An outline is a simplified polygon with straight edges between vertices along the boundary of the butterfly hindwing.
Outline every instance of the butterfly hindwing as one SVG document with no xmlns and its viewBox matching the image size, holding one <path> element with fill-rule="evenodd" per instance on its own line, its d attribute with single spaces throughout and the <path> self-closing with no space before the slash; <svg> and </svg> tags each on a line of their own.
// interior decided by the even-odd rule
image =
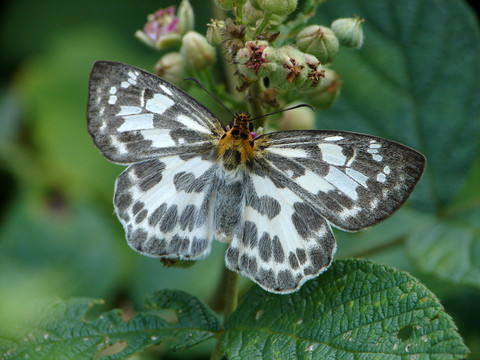
<svg viewBox="0 0 480 360">
<path fill-rule="evenodd" d="M 279 187 L 272 175 L 268 176 L 260 171 L 259 173 L 249 176 L 245 184 L 246 192 L 244 215 L 242 222 L 242 231 L 238 231 L 231 242 L 226 254 L 226 263 L 229 268 L 245 275 L 268 291 L 278 293 L 289 293 L 295 291 L 306 281 L 324 271 L 331 263 L 336 247 L 334 237 L 328 224 L 320 214 L 291 190 L 286 187 Z"/>
<path fill-rule="evenodd" d="M 377 137 L 357 133 L 323 130 L 311 130 L 270 133 L 256 139 L 256 143 L 263 148 L 260 155 L 265 166 L 269 167 L 276 177 L 316 210 L 332 224 L 344 230 L 355 231 L 374 225 L 392 214 L 407 198 L 422 175 L 426 159 L 418 152 L 398 143 Z"/>
<path fill-rule="evenodd" d="M 144 161 L 130 166 L 120 175 L 116 182 L 114 201 L 115 210 L 126 232 L 128 244 L 135 250 L 147 256 L 187 259 L 197 259 L 202 258 L 210 252 L 213 235 L 213 199 L 215 187 L 217 182 L 216 177 L 217 165 L 198 157 L 191 158 L 186 160 L 178 156 L 171 156 L 160 159 Z"/>
<path fill-rule="evenodd" d="M 163 156 L 201 152 L 224 132 L 222 125 L 214 115 L 205 107 L 189 95 L 170 83 L 146 71 L 121 63 L 106 61 L 98 61 L 93 66 L 90 77 L 87 117 L 88 129 L 96 145 L 107 158 L 114 162 L 128 164 Z"/>
</svg>

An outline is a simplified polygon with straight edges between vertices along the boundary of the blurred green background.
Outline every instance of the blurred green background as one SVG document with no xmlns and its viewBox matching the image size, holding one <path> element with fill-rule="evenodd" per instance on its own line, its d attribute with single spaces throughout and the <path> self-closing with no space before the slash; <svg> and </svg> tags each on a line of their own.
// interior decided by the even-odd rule
<svg viewBox="0 0 480 360">
<path fill-rule="evenodd" d="M 0 121 L 0 313 L 22 312 L 23 306 L 40 297 L 89 297 L 106 299 L 107 307 L 140 308 L 144 297 L 161 288 L 183 289 L 209 303 L 222 273 L 224 245 L 215 242 L 212 255 L 188 269 L 165 269 L 157 260 L 141 256 L 130 249 L 124 239 L 123 230 L 112 209 L 113 183 L 123 168 L 106 161 L 93 145 L 86 129 L 85 115 L 89 72 L 94 61 L 104 59 L 120 61 L 150 70 L 161 55 L 133 38 L 134 31 L 142 27 L 149 13 L 180 1 L 53 1 L 15 0 L 1 4 L 0 39 L 1 58 Z M 343 49 L 336 68 L 343 74 L 344 87 L 338 103 L 331 109 L 316 114 L 318 126 L 365 132 L 401 141 L 425 153 L 432 170 L 427 172 L 409 206 L 378 227 L 359 234 L 336 233 L 339 244 L 338 256 L 365 256 L 409 271 L 424 282 L 439 296 L 447 311 L 454 319 L 473 354 L 471 359 L 480 359 L 480 240 L 468 242 L 467 256 L 473 263 L 473 271 L 457 282 L 447 261 L 425 266 L 411 254 L 429 254 L 430 248 L 415 249 L 415 244 L 424 241 L 431 232 L 429 226 L 442 217 L 448 219 L 455 215 L 456 207 L 472 206 L 467 221 L 479 221 L 480 159 L 477 140 L 471 142 L 467 135 L 478 137 L 479 108 L 469 102 L 460 116 L 465 137 L 447 138 L 435 134 L 435 120 L 421 123 L 424 133 L 433 140 L 421 141 L 404 129 L 410 122 L 392 124 L 387 122 L 355 121 L 355 106 L 364 106 L 365 102 L 358 94 L 374 94 L 379 81 L 369 82 L 373 66 L 377 75 L 387 71 L 381 65 L 390 62 L 381 57 L 401 52 L 402 39 L 393 45 L 384 30 L 392 26 L 392 34 L 400 34 L 399 24 L 386 23 L 380 32 L 381 19 L 368 19 L 369 9 L 361 8 L 362 1 L 348 1 L 335 9 L 335 1 L 331 0 L 317 17 L 328 25 L 327 19 L 358 14 L 365 19 L 366 46 L 358 53 Z M 390 113 L 389 105 L 406 95 L 379 91 L 367 117 L 379 118 Z M 192 0 L 197 30 L 202 33 L 213 12 L 209 2 Z M 472 36 L 478 40 L 478 21 L 467 3 L 459 1 L 440 1 L 460 8 L 471 16 L 464 22 L 475 25 Z M 447 89 L 456 79 L 446 77 L 428 85 L 419 81 L 416 92 L 429 92 L 421 86 Z M 456 62 L 457 50 L 453 49 L 437 61 L 459 67 Z M 442 125 L 441 130 L 449 134 L 455 130 L 456 115 L 450 119 L 451 128 Z M 436 63 L 416 64 L 424 74 Z M 415 228 L 418 242 L 404 232 Z M 378 61 L 367 61 L 370 46 Z M 382 14 L 382 1 L 373 1 L 371 6 L 379 5 L 377 15 Z M 423 44 L 427 51 L 442 39 Z M 457 38 L 458 48 L 465 49 L 464 39 Z M 445 68 L 445 75 L 454 73 L 460 69 Z M 480 93 L 465 89 L 469 96 L 478 97 Z M 478 83 L 478 73 L 466 75 Z M 472 58 L 479 60 L 478 45 Z M 397 117 L 410 114 L 408 107 Z M 442 166 L 449 161 L 460 166 Z M 428 197 L 434 187 L 437 197 Z M 480 232 L 475 226 L 474 236 L 478 239 Z M 200 100 L 210 104 L 202 93 Z M 391 73 L 393 83 L 398 74 Z M 437 248 L 445 241 L 431 245 Z M 454 231 L 451 237 L 462 236 Z"/>
</svg>

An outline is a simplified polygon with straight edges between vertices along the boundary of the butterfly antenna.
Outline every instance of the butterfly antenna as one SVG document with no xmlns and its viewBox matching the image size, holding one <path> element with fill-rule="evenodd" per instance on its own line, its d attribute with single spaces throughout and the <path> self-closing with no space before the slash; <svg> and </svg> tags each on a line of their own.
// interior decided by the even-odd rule
<svg viewBox="0 0 480 360">
<path fill-rule="evenodd" d="M 265 114 L 250 120 L 251 121 L 253 121 L 261 118 L 264 117 L 283 112 L 295 109 L 302 107 L 308 107 L 313 111 L 315 111 L 315 109 L 311 106 L 307 104 L 300 104 L 289 108 L 273 112 Z"/>
<path fill-rule="evenodd" d="M 229 108 L 225 105 L 214 95 L 203 86 L 197 79 L 188 77 L 190 78 L 186 78 L 183 80 L 191 80 L 197 83 L 197 85 L 201 88 L 209 95 L 218 103 L 228 111 L 232 116 L 232 117 L 236 117 L 235 116 Z"/>
</svg>

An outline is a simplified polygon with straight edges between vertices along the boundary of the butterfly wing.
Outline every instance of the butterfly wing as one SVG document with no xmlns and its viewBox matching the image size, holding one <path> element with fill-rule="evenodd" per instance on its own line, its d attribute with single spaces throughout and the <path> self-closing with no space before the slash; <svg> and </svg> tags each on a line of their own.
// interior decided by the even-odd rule
<svg viewBox="0 0 480 360">
<path fill-rule="evenodd" d="M 125 64 L 108 61 L 98 61 L 93 66 L 90 77 L 87 113 L 88 130 L 97 148 L 110 160 L 117 163 L 128 164 L 170 155 L 202 153 L 211 143 L 213 139 L 218 139 L 224 131 L 220 122 L 208 109 L 180 89 L 158 77 L 145 71 Z"/>
<path fill-rule="evenodd" d="M 199 157 L 195 157 L 185 160 L 178 156 L 170 156 L 161 159 L 149 160 L 129 166 L 118 178 L 116 182 L 114 200 L 115 210 L 125 230 L 128 244 L 135 250 L 145 255 L 170 258 L 191 259 L 189 260 L 202 258 L 210 252 L 213 235 L 213 213 L 212 209 L 217 181 L 216 176 L 218 165 L 212 163 Z"/>
<path fill-rule="evenodd" d="M 349 231 L 357 231 L 373 225 L 388 217 L 403 204 L 422 175 L 425 165 L 425 157 L 416 151 L 398 143 L 381 138 L 357 133 L 323 130 L 312 131 L 295 131 L 271 133 L 258 137 L 255 142 L 259 152 L 260 161 L 277 179 L 277 186 L 287 187 L 320 213 L 324 218 L 337 227 Z"/>
<path fill-rule="evenodd" d="M 246 192 L 246 198 L 243 221 L 241 225 L 242 231 L 238 231 L 234 236 L 227 251 L 225 259 L 227 267 L 234 271 L 238 271 L 252 280 L 268 291 L 278 293 L 289 293 L 295 291 L 305 282 L 327 269 L 331 262 L 336 249 L 335 240 L 327 221 L 320 215 L 318 211 L 308 204 L 288 187 L 279 187 L 276 176 L 260 170 L 247 177 L 245 182 Z"/>
<path fill-rule="evenodd" d="M 115 210 L 126 232 L 128 244 L 134 249 L 146 255 L 187 259 L 198 259 L 209 253 L 213 236 L 211 204 L 216 182 L 214 173 L 217 166 L 215 155 L 214 142 L 224 131 L 222 125 L 211 112 L 183 91 L 158 77 L 138 68 L 116 62 L 100 61 L 95 63 L 91 71 L 87 115 L 88 129 L 96 146 L 111 161 L 124 164 L 132 164 L 119 177 L 116 182 L 114 200 Z"/>
</svg>

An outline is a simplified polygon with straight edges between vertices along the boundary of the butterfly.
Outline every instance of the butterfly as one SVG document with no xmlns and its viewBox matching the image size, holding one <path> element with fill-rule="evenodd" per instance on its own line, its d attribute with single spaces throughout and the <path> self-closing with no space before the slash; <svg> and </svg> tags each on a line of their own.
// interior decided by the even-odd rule
<svg viewBox="0 0 480 360">
<path fill-rule="evenodd" d="M 115 182 L 114 209 L 124 228 L 129 246 L 142 254 L 155 257 L 194 260 L 202 259 L 209 254 L 213 238 L 229 244 L 225 257 L 226 267 L 244 275 L 271 293 L 288 293 L 298 290 L 304 282 L 319 275 L 329 267 L 336 249 L 336 242 L 330 225 L 348 231 L 358 231 L 376 224 L 388 217 L 404 203 L 423 173 L 426 161 L 422 154 L 401 144 L 378 137 L 351 132 L 330 130 L 305 130 L 273 132 L 254 137 L 249 114 L 237 112 L 230 128 L 225 127 L 206 107 L 174 85 L 146 71 L 119 62 L 99 61 L 93 65 L 90 77 L 87 113 L 88 130 L 95 145 L 109 161 L 128 166 Z"/>
</svg>

